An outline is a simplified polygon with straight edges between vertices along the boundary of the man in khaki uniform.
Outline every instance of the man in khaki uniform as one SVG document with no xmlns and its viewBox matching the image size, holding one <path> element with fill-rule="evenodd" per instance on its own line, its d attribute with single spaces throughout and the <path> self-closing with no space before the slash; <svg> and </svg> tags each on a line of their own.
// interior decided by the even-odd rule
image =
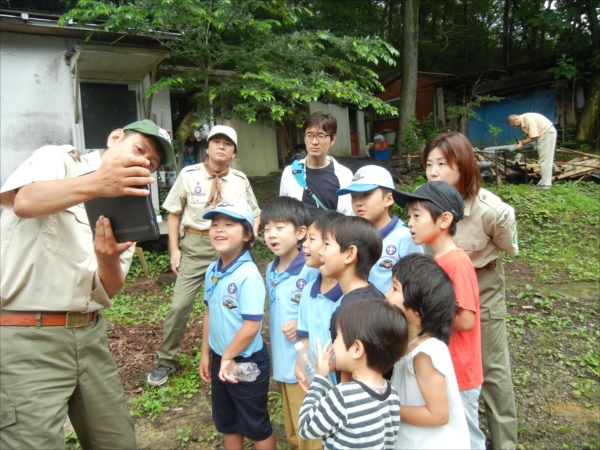
<svg viewBox="0 0 600 450">
<path fill-rule="evenodd" d="M 134 427 L 128 409 L 120 374 L 107 346 L 106 320 L 97 312 L 112 305 L 110 298 L 121 289 L 133 252 L 132 242 L 116 244 L 109 221 L 101 216 L 95 225 L 95 241 L 82 203 L 98 197 L 115 197 L 125 195 L 150 195 L 148 190 L 135 188 L 154 182 L 150 175 L 163 161 L 167 164 L 173 160 L 173 151 L 168 133 L 146 119 L 110 133 L 105 153 L 92 152 L 84 155 L 70 145 L 41 147 L 8 178 L 0 192 L 0 203 L 5 208 L 1 218 L 1 233 L 0 392 L 0 448 L 56 449 L 65 447 L 63 427 L 68 413 L 83 449 L 136 448 Z"/>
<path fill-rule="evenodd" d="M 533 187 L 540 189 L 550 189 L 552 182 L 552 172 L 554 155 L 556 144 L 556 130 L 551 121 L 542 115 L 537 113 L 526 113 L 521 115 L 510 115 L 507 120 L 509 125 L 515 127 L 521 127 L 526 135 L 525 139 L 517 142 L 516 150 L 519 150 L 524 145 L 534 140 L 538 140 L 538 151 L 539 159 L 538 163 L 540 167 L 541 178 L 538 184 Z"/>
<path fill-rule="evenodd" d="M 211 221 L 203 219 L 204 213 L 215 208 L 221 198 L 243 198 L 251 207 L 255 217 L 255 233 L 258 227 L 260 211 L 248 179 L 242 172 L 230 168 L 229 164 L 237 152 L 237 134 L 233 128 L 217 124 L 208 135 L 207 160 L 203 163 L 183 168 L 163 205 L 169 214 L 167 223 L 171 253 L 171 268 L 177 276 L 172 304 L 165 318 L 162 341 L 157 350 L 157 365 L 147 377 L 148 384 L 161 385 L 167 381 L 169 375 L 176 367 L 178 360 L 177 354 L 181 346 L 186 326 L 194 304 L 194 300 L 203 283 L 207 268 L 218 256 L 211 245 L 208 233 Z M 185 236 L 179 241 L 181 227 Z"/>
</svg>

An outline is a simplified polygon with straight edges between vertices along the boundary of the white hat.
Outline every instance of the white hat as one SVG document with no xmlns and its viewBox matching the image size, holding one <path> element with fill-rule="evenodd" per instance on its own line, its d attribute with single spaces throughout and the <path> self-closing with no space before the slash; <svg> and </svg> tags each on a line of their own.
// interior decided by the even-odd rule
<svg viewBox="0 0 600 450">
<path fill-rule="evenodd" d="M 223 214 L 236 219 L 246 221 L 251 225 L 251 229 L 254 225 L 254 215 L 252 210 L 248 203 L 244 199 L 236 198 L 227 198 L 218 203 L 215 209 L 207 212 L 203 215 L 203 219 L 211 220 L 217 214 Z"/>
<path fill-rule="evenodd" d="M 228 126 L 222 125 L 215 125 L 210 131 L 207 138 L 208 142 L 214 136 L 220 134 L 227 136 L 235 145 L 237 149 L 237 135 L 236 131 L 232 128 Z"/>
<path fill-rule="evenodd" d="M 349 186 L 342 188 L 337 191 L 338 196 L 356 192 L 367 192 L 375 189 L 379 187 L 383 187 L 391 189 L 395 189 L 392 177 L 388 170 L 382 167 L 375 165 L 368 165 L 360 168 L 355 174 Z"/>
</svg>

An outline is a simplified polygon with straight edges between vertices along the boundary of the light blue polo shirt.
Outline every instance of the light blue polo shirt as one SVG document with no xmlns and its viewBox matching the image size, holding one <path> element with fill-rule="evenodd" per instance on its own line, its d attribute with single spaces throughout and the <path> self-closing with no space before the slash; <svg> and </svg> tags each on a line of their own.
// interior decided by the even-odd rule
<svg viewBox="0 0 600 450">
<path fill-rule="evenodd" d="M 219 258 L 208 267 L 205 278 L 205 286 L 204 303 L 209 306 L 209 345 L 214 352 L 221 356 L 242 325 L 244 320 L 262 321 L 266 292 L 263 279 L 249 252 L 245 251 L 225 267 L 221 268 L 221 258 Z M 263 348 L 263 342 L 259 328 L 259 331 L 247 348 L 242 351 L 239 356 L 248 357 Z"/>
<path fill-rule="evenodd" d="M 330 328 L 330 324 L 332 313 L 338 308 L 343 297 L 342 291 L 338 284 L 325 293 L 320 293 L 320 288 L 322 277 L 320 273 L 315 280 L 306 287 L 302 294 L 299 311 L 297 333 L 300 338 L 308 337 L 309 341 L 309 347 L 315 356 L 317 355 L 316 339 L 319 339 L 322 347 L 331 338 Z M 332 372 L 327 376 L 333 385 L 337 384 L 335 372 Z"/>
<path fill-rule="evenodd" d="M 285 271 L 278 273 L 276 269 L 279 262 L 279 256 L 267 266 L 267 285 L 270 303 L 269 316 L 269 323 L 273 369 L 273 377 L 276 381 L 293 384 L 298 382 L 293 372 L 296 362 L 296 352 L 293 342 L 287 339 L 282 332 L 283 325 L 289 321 L 298 319 L 298 312 L 304 287 L 319 275 L 319 270 L 305 265 L 304 255 L 301 251 Z"/>
<path fill-rule="evenodd" d="M 392 216 L 392 221 L 380 230 L 382 238 L 382 255 L 372 268 L 369 274 L 368 281 L 372 283 L 384 294 L 388 292 L 391 286 L 392 280 L 392 267 L 402 257 L 410 253 L 423 253 L 423 249 L 421 245 L 414 244 L 409 229 L 402 220 L 395 216 Z"/>
</svg>

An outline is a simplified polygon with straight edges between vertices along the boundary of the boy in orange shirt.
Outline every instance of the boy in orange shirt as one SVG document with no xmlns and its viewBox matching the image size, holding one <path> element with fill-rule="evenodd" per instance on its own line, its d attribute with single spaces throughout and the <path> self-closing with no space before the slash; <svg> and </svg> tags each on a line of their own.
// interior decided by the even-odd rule
<svg viewBox="0 0 600 450">
<path fill-rule="evenodd" d="M 407 210 L 409 218 L 408 226 L 415 244 L 428 244 L 433 252 L 435 260 L 446 272 L 454 284 L 457 309 L 450 340 L 449 349 L 456 374 L 460 394 L 468 425 L 472 449 L 485 449 L 485 438 L 479 427 L 478 408 L 478 400 L 483 382 L 479 308 L 479 291 L 475 271 L 469 257 L 464 250 L 457 247 L 452 238 L 456 231 L 456 223 L 463 218 L 464 204 L 459 192 L 451 185 L 443 181 L 433 181 L 419 187 L 412 194 L 399 191 L 393 191 L 394 201 Z"/>
</svg>

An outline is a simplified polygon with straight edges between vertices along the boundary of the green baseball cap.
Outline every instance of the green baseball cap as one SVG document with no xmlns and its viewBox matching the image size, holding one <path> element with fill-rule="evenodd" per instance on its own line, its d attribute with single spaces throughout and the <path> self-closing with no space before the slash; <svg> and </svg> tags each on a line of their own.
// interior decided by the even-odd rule
<svg viewBox="0 0 600 450">
<path fill-rule="evenodd" d="M 158 127 L 155 123 L 148 119 L 138 121 L 128 125 L 123 128 L 125 130 L 133 130 L 149 136 L 155 137 L 161 144 L 165 152 L 165 157 L 162 163 L 163 165 L 168 166 L 172 164 L 174 159 L 174 150 L 171 142 L 171 138 L 169 134 L 165 129 Z"/>
</svg>

